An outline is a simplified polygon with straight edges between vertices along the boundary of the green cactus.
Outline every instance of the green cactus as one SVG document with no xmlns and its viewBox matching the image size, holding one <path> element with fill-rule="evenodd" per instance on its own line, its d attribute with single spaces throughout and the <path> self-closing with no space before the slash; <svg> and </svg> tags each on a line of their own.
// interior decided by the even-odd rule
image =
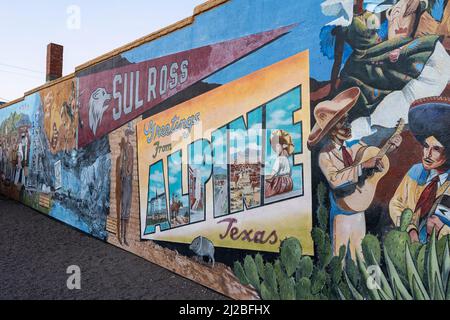
<svg viewBox="0 0 450 320">
<path fill-rule="evenodd" d="M 246 275 L 249 282 L 255 289 L 260 290 L 261 285 L 259 276 L 256 264 L 254 260 L 251 256 L 246 256 L 245 260 L 244 261 L 244 267 L 245 275 Z"/>
<path fill-rule="evenodd" d="M 321 182 L 318 186 L 317 191 L 317 198 L 318 204 L 317 213 L 317 218 L 319 225 L 319 226 L 322 230 L 327 231 L 328 227 L 329 214 L 328 209 L 327 209 L 325 204 L 326 200 L 327 190 L 326 186 L 322 183 Z"/>
<path fill-rule="evenodd" d="M 363 255 L 366 262 L 371 265 L 380 264 L 381 262 L 381 248 L 380 243 L 377 237 L 369 234 L 363 239 L 362 244 Z"/>
<path fill-rule="evenodd" d="M 338 294 L 340 300 L 351 300 L 352 298 L 351 292 L 348 286 L 345 281 L 341 281 L 335 288 Z"/>
<path fill-rule="evenodd" d="M 325 232 L 328 228 L 328 222 L 329 218 L 328 209 L 324 206 L 322 205 L 317 208 L 317 213 L 318 221 L 320 229 L 324 230 Z"/>
<path fill-rule="evenodd" d="M 325 244 L 325 232 L 322 230 L 318 228 L 314 228 L 311 234 L 314 241 L 315 246 L 318 248 L 322 248 Z"/>
<path fill-rule="evenodd" d="M 296 298 L 295 284 L 296 285 L 294 278 L 290 277 L 284 277 L 280 283 L 279 288 L 280 294 L 280 298 L 283 300 L 295 300 Z"/>
<path fill-rule="evenodd" d="M 405 232 L 407 231 L 407 229 L 411 223 L 414 214 L 412 210 L 411 209 L 408 209 L 404 210 L 401 216 L 400 225 L 400 231 Z"/>
<path fill-rule="evenodd" d="M 311 291 L 313 295 L 316 295 L 320 293 L 324 287 L 326 283 L 327 277 L 326 272 L 323 270 L 315 270 L 314 274 L 313 272 L 311 283 L 312 283 Z"/>
<path fill-rule="evenodd" d="M 265 282 L 264 281 L 261 285 L 261 298 L 264 300 L 270 301 L 271 300 L 275 300 L 272 296 L 272 294 L 269 289 L 269 288 Z"/>
<path fill-rule="evenodd" d="M 241 284 L 245 285 L 249 285 L 250 283 L 246 275 L 241 263 L 237 261 L 234 264 L 234 273 L 241 283 Z"/>
<path fill-rule="evenodd" d="M 282 242 L 279 258 L 272 263 L 264 263 L 263 255 L 259 254 L 254 257 L 246 256 L 243 265 L 237 261 L 234 265 L 234 271 L 236 275 L 243 284 L 250 284 L 258 291 L 262 299 L 269 300 L 281 299 L 285 300 L 298 299 L 356 299 L 360 300 L 369 299 L 380 299 L 384 300 L 399 299 L 450 299 L 450 252 L 448 238 L 437 241 L 433 232 L 431 243 L 427 245 L 422 245 L 418 243 L 411 244 L 408 233 L 399 229 L 389 232 L 383 241 L 382 249 L 377 238 L 371 235 L 366 236 L 362 244 L 364 259 L 358 259 L 358 266 L 351 258 L 345 246 L 339 249 L 339 256 L 333 257 L 331 251 L 331 241 L 326 231 L 320 228 L 314 228 L 312 234 L 318 258 L 316 266 L 310 257 L 302 256 L 301 243 L 296 239 L 290 238 Z M 368 268 L 371 264 L 381 270 L 380 287 L 376 291 L 368 287 L 370 273 Z M 401 229 L 406 230 L 410 223 L 411 212 L 407 210 L 402 214 Z M 319 196 L 322 205 L 325 200 L 322 195 Z"/>
<path fill-rule="evenodd" d="M 339 257 L 342 261 L 344 260 L 347 253 L 347 247 L 344 245 L 342 245 L 339 250 Z"/>
<path fill-rule="evenodd" d="M 264 279 L 265 269 L 264 263 L 262 255 L 258 253 L 255 257 L 255 259 L 254 259 L 257 269 L 259 276 Z"/>
<path fill-rule="evenodd" d="M 450 238 L 450 236 L 445 236 L 438 240 L 436 245 L 437 247 L 437 252 L 438 260 L 441 264 L 442 263 L 444 256 L 446 245 Z"/>
<path fill-rule="evenodd" d="M 275 291 L 278 291 L 278 287 L 277 278 L 274 268 L 271 263 L 266 263 L 264 270 L 264 281 L 269 288 Z"/>
<path fill-rule="evenodd" d="M 320 294 L 313 295 L 313 300 L 322 301 L 322 300 L 324 301 L 329 300 L 329 298 L 326 294 L 322 293 L 318 293 Z"/>
<path fill-rule="evenodd" d="M 342 261 L 343 261 L 341 257 L 336 256 L 334 257 L 333 257 L 327 269 L 330 275 L 331 283 L 334 285 L 338 284 L 342 279 L 342 275 L 343 265 Z"/>
<path fill-rule="evenodd" d="M 278 283 L 280 283 L 284 277 L 284 272 L 283 272 L 280 260 L 277 259 L 274 263 L 274 269 Z"/>
<path fill-rule="evenodd" d="M 392 230 L 394 231 L 389 232 L 386 237 L 384 241 L 384 248 L 388 253 L 392 261 L 399 273 L 402 278 L 406 277 L 406 261 L 405 250 L 406 244 L 411 245 L 410 237 L 408 233 L 396 230 Z"/>
<path fill-rule="evenodd" d="M 295 288 L 296 290 L 296 296 L 297 300 L 310 300 L 312 297 L 311 287 L 312 287 L 311 281 L 308 277 L 304 277 L 298 280 Z"/>
<path fill-rule="evenodd" d="M 302 257 L 296 271 L 296 279 L 298 280 L 305 277 L 310 278 L 312 274 L 314 266 L 313 263 L 312 259 L 308 256 L 303 256 L 305 257 Z"/>
<path fill-rule="evenodd" d="M 418 255 L 420 251 L 423 246 L 424 245 L 419 242 L 415 242 L 411 244 L 410 248 L 411 254 L 414 259 L 417 259 Z"/>
<path fill-rule="evenodd" d="M 261 298 L 264 300 L 279 300 L 280 298 L 279 293 L 278 295 L 278 290 L 273 288 L 265 282 L 264 281 L 261 285 Z"/>
<path fill-rule="evenodd" d="M 321 289 L 320 294 L 325 296 L 327 297 L 326 300 L 328 300 L 332 299 L 333 293 L 333 287 L 336 285 L 332 282 L 331 275 L 328 271 L 324 270 L 326 278 L 325 279 L 325 284 L 323 288 Z"/>
<path fill-rule="evenodd" d="M 426 282 L 425 271 L 426 273 L 426 260 L 427 246 L 423 245 L 420 249 L 418 254 L 417 255 L 416 263 L 417 265 L 418 272 L 422 280 Z"/>
<path fill-rule="evenodd" d="M 390 257 L 390 253 L 386 250 L 384 252 L 384 259 L 385 263 L 384 270 L 381 268 L 381 289 L 371 292 L 366 283 L 362 289 L 353 285 L 347 276 L 346 281 L 353 298 L 358 299 L 384 299 L 388 300 L 392 299 L 407 300 L 439 300 L 450 299 L 450 251 L 448 243 L 444 244 L 442 260 L 438 262 L 438 251 L 435 231 L 433 231 L 430 241 L 427 245 L 419 246 L 405 242 L 404 252 L 406 267 L 406 276 L 402 278 L 400 274 L 401 267 L 397 267 Z M 360 258 L 358 262 L 361 271 L 367 279 L 367 266 Z M 411 247 L 417 248 L 413 250 L 419 251 L 416 259 L 412 253 Z M 339 287 L 340 298 L 348 298 L 342 292 L 344 291 Z M 369 296 L 367 292 L 371 293 Z"/>
<path fill-rule="evenodd" d="M 292 276 L 296 270 L 300 262 L 302 255 L 302 248 L 300 242 L 297 238 L 289 238 L 285 240 L 281 243 L 280 257 L 281 261 L 287 273 L 288 277 Z"/>
<path fill-rule="evenodd" d="M 317 189 L 317 200 L 319 205 L 323 205 L 325 203 L 327 194 L 327 189 L 326 185 L 322 182 L 318 184 Z"/>
<path fill-rule="evenodd" d="M 359 271 L 356 264 L 349 255 L 346 257 L 345 266 L 346 273 L 349 279 L 355 286 L 359 283 L 360 277 Z"/>
<path fill-rule="evenodd" d="M 332 258 L 332 254 L 331 243 L 328 233 L 327 233 L 321 229 L 317 228 L 314 228 L 312 232 L 312 237 L 316 246 L 316 249 L 320 267 L 325 269 L 330 262 Z"/>
<path fill-rule="evenodd" d="M 432 300 L 441 300 L 445 299 L 445 294 L 446 290 L 443 284 L 442 276 L 438 259 L 436 230 L 434 228 L 433 230 L 429 244 L 429 249 L 427 257 L 427 271 L 428 285 L 430 289 L 430 295 Z"/>
<path fill-rule="evenodd" d="M 446 300 L 450 300 L 450 239 L 448 239 L 444 252 L 442 263 L 442 275 L 443 283 L 446 287 Z"/>
</svg>

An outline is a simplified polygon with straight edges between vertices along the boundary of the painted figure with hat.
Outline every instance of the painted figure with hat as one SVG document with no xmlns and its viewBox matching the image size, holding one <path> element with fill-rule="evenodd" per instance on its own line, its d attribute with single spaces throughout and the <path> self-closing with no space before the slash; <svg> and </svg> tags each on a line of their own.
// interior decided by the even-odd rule
<svg viewBox="0 0 450 320">
<path fill-rule="evenodd" d="M 390 203 L 390 215 L 395 225 L 399 226 L 401 216 L 404 210 L 410 209 L 414 212 L 412 221 L 407 230 L 413 241 L 427 242 L 434 228 L 439 238 L 450 234 L 450 223 L 447 215 L 448 211 L 436 212 L 436 208 L 448 195 L 450 185 L 449 170 L 450 151 L 448 127 L 450 122 L 450 99 L 441 97 L 418 100 L 412 105 L 409 113 L 410 129 L 417 139 L 423 146 L 422 162 L 415 165 L 411 168 L 402 181 Z"/>
<path fill-rule="evenodd" d="M 283 130 L 277 130 L 272 133 L 270 141 L 272 149 L 276 153 L 277 157 L 273 165 L 271 176 L 266 177 L 265 186 L 265 197 L 268 198 L 287 193 L 293 191 L 294 186 L 292 178 L 292 170 L 289 158 L 294 153 L 295 147 L 292 140 L 292 136 L 287 132 Z"/>
<path fill-rule="evenodd" d="M 319 166 L 331 189 L 330 196 L 331 207 L 330 214 L 330 233 L 332 238 L 334 255 L 337 255 L 341 246 L 346 246 L 355 260 L 357 252 L 361 252 L 361 243 L 366 234 L 365 212 L 354 212 L 339 206 L 338 199 L 349 195 L 357 191 L 357 186 L 364 183 L 365 179 L 376 171 L 384 170 L 383 163 L 380 158 L 373 158 L 357 165 L 355 163 L 358 152 L 367 146 L 364 142 L 352 139 L 352 130 L 348 120 L 348 113 L 355 105 L 360 96 L 361 92 L 359 88 L 354 87 L 343 92 L 331 101 L 326 101 L 319 104 L 314 111 L 316 123 L 308 140 L 308 147 L 311 148 L 318 145 L 321 141 L 327 139 L 319 155 Z M 402 139 L 399 135 L 392 138 L 388 153 L 395 150 L 400 146 Z"/>
<path fill-rule="evenodd" d="M 130 123 L 128 127 L 125 131 L 125 137 L 121 138 L 120 149 L 121 154 L 120 157 L 120 177 L 121 189 L 120 210 L 119 233 L 118 235 L 119 243 L 128 246 L 127 238 L 127 229 L 131 213 L 132 191 L 133 172 L 134 164 L 134 149 L 130 141 L 130 137 L 134 134 Z"/>
<path fill-rule="evenodd" d="M 321 49 L 326 56 L 335 60 L 331 77 L 332 89 L 331 96 L 353 87 L 358 87 L 362 92 L 355 106 L 349 113 L 349 119 L 356 135 L 361 138 L 369 134 L 364 128 L 375 126 L 393 128 L 400 117 L 406 119 L 410 105 L 416 100 L 428 97 L 441 95 L 450 82 L 450 58 L 438 34 L 417 34 L 418 23 L 422 14 L 433 1 L 417 0 L 394 0 L 390 1 L 374 0 L 355 0 L 353 15 L 349 23 L 338 25 L 330 32 L 321 32 Z M 330 25 L 323 27 L 330 29 Z M 333 40 L 329 39 L 331 33 Z"/>
<path fill-rule="evenodd" d="M 22 132 L 21 137 L 20 143 L 18 144 L 17 155 L 17 159 L 15 182 L 16 185 L 20 184 L 25 186 L 26 182 L 26 178 L 28 177 L 28 171 L 29 147 L 29 141 L 26 132 Z"/>
</svg>

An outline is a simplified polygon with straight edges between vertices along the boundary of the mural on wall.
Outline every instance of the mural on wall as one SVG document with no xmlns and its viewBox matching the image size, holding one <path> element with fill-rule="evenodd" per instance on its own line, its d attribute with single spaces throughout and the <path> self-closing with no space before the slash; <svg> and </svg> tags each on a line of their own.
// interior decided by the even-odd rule
<svg viewBox="0 0 450 320">
<path fill-rule="evenodd" d="M 68 152 L 77 147 L 78 110 L 78 106 L 76 102 L 76 91 L 75 80 L 71 80 L 68 82 L 63 82 L 51 87 L 44 89 L 40 92 L 42 99 L 44 118 L 44 131 L 49 143 L 50 150 L 54 155 L 60 151 Z"/>
<path fill-rule="evenodd" d="M 448 132 L 450 100 L 450 6 L 447 0 L 269 0 L 265 1 L 231 0 L 201 14 L 189 25 L 77 72 L 76 78 L 50 86 L 0 111 L 0 190 L 36 209 L 236 299 L 450 299 L 448 284 L 450 257 L 449 175 Z M 381 286 L 369 289 L 366 280 L 370 267 L 380 271 Z"/>
<path fill-rule="evenodd" d="M 247 249 L 276 252 L 282 239 L 292 236 L 302 239 L 306 252 L 313 253 L 310 237 L 311 225 L 311 192 L 303 187 L 310 184 L 310 158 L 305 138 L 309 134 L 308 73 L 308 53 L 302 53 L 272 66 L 219 88 L 138 123 L 137 128 L 138 140 L 141 222 L 141 238 L 146 239 L 190 244 L 198 235 L 206 238 L 216 247 Z M 227 114 L 217 118 L 217 113 L 226 108 Z"/>
<path fill-rule="evenodd" d="M 87 233 L 103 239 L 107 236 L 105 231 L 106 217 L 109 212 L 109 181 L 107 177 L 110 169 L 109 146 L 107 139 L 101 139 L 84 148 L 77 149 L 78 105 L 76 101 L 76 80 L 70 79 L 45 89 L 36 94 L 40 97 L 37 108 L 38 112 L 35 116 L 38 130 L 34 133 L 35 158 L 39 159 L 32 170 L 35 181 L 35 190 L 29 194 L 44 199 L 48 199 L 48 214 L 53 217 Z"/>
<path fill-rule="evenodd" d="M 120 245 L 129 246 L 127 234 L 129 229 L 133 200 L 133 186 L 134 170 L 136 158 L 135 142 L 133 138 L 136 134 L 131 121 L 123 130 L 118 130 L 121 134 L 118 138 L 120 142 L 116 148 L 112 148 L 114 154 L 117 153 L 113 167 L 117 169 L 111 171 L 112 179 L 114 182 L 111 186 L 112 201 L 115 202 L 111 207 L 111 212 L 108 218 L 109 222 L 109 226 L 108 231 L 115 235 Z M 117 211 L 114 216 L 113 211 Z"/>
<path fill-rule="evenodd" d="M 83 149 L 75 149 L 78 113 L 75 101 L 75 84 L 73 80 L 67 80 L 26 97 L 23 102 L 1 110 L 2 116 L 2 164 L 1 185 L 5 193 L 40 211 L 83 231 L 103 239 L 106 238 L 105 224 L 109 203 L 109 179 L 105 178 L 110 170 L 108 139 L 102 139 Z"/>
<path fill-rule="evenodd" d="M 281 28 L 194 49 L 136 63 L 132 63 L 123 57 L 121 61 L 122 67 L 98 72 L 79 77 L 80 107 L 79 145 L 83 146 L 125 124 L 155 106 L 179 92 L 189 87 L 255 50 L 283 35 L 290 30 L 293 26 Z"/>
<path fill-rule="evenodd" d="M 31 103 L 30 99 L 26 100 L 13 105 L 8 108 L 0 109 L 0 160 L 0 184 L 2 189 L 11 194 L 14 198 L 18 200 L 21 191 L 30 185 L 29 177 L 30 171 L 30 157 L 33 157 L 31 146 L 31 139 L 33 128 L 33 122 L 35 111 L 35 106 Z"/>
<path fill-rule="evenodd" d="M 139 239 L 138 224 L 138 213 L 139 203 L 138 192 L 137 163 L 136 130 L 136 123 L 142 119 L 138 118 L 130 122 L 109 135 L 109 142 L 111 151 L 110 192 L 110 211 L 107 220 L 106 229 L 108 233 L 108 242 L 118 245 L 129 250 L 130 244 L 135 244 L 135 239 Z"/>
<path fill-rule="evenodd" d="M 414 106 L 428 105 L 429 121 L 436 118 L 432 101 L 446 101 L 440 96 L 447 93 L 450 80 L 450 60 L 447 34 L 425 32 L 423 19 L 434 16 L 437 22 L 449 15 L 450 9 L 445 1 L 419 1 L 401 0 L 388 3 L 380 1 L 340 1 L 351 5 L 351 21 L 336 20 L 333 26 L 324 26 L 321 32 L 322 53 L 333 59 L 335 67 L 332 73 L 330 96 L 335 98 L 317 104 L 315 111 L 317 132 L 310 137 L 310 147 L 320 151 L 319 166 L 331 189 L 331 235 L 334 240 L 334 254 L 338 252 L 340 246 L 350 241 L 353 254 L 357 251 L 362 252 L 361 244 L 366 232 L 365 211 L 375 204 L 381 206 L 385 215 L 390 211 L 394 224 L 399 226 L 401 213 L 408 208 L 417 212 L 424 200 L 433 203 L 432 199 L 423 199 L 433 193 L 436 199 L 436 192 L 426 192 L 420 201 L 420 191 L 415 198 L 416 203 L 400 206 L 393 197 L 389 211 L 388 191 L 381 200 L 375 196 L 377 185 L 384 176 L 396 174 L 393 186 L 398 187 L 396 195 L 404 201 L 404 186 L 397 177 L 406 174 L 412 160 L 421 160 L 411 150 L 420 151 L 420 144 L 432 148 L 435 144 L 424 143 L 427 137 L 418 138 L 414 128 L 418 126 L 423 130 L 423 124 L 418 124 L 410 112 Z M 422 176 L 427 176 L 446 171 L 445 167 L 432 167 L 427 164 L 430 159 L 425 150 Z M 321 8 L 325 14 L 334 15 L 335 1 L 324 1 Z M 445 138 L 436 143 L 445 150 L 446 145 Z M 414 220 L 409 230 L 418 228 L 418 218 Z M 417 240 L 416 231 L 411 231 L 411 240 Z M 397 153 L 395 163 L 389 155 L 392 152 Z M 324 146 L 315 147 L 326 136 Z M 443 117 L 432 124 L 438 126 L 439 122 L 447 120 Z M 428 238 L 433 228 L 428 228 Z M 409 132 L 401 134 L 409 126 Z M 430 217 L 430 223 L 438 218 Z M 445 175 L 442 179 L 445 189 Z M 429 203 L 426 209 L 432 209 Z"/>
</svg>

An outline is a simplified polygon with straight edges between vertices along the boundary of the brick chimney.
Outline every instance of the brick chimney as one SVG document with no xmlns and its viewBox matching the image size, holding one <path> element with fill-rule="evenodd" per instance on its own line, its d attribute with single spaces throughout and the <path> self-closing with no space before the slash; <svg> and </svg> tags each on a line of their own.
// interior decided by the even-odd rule
<svg viewBox="0 0 450 320">
<path fill-rule="evenodd" d="M 47 82 L 55 80 L 62 77 L 63 67 L 63 46 L 54 43 L 50 43 L 47 47 L 47 52 L 46 75 L 46 80 Z"/>
</svg>

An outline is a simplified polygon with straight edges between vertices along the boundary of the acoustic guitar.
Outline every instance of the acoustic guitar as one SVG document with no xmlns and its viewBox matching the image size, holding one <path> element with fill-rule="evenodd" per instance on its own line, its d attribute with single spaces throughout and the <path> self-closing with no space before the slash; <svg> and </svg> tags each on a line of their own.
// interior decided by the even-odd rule
<svg viewBox="0 0 450 320">
<path fill-rule="evenodd" d="M 384 167 L 382 171 L 380 171 L 373 169 L 368 170 L 365 179 L 356 185 L 356 190 L 350 194 L 337 199 L 337 202 L 342 209 L 352 212 L 362 212 L 368 209 L 372 203 L 374 199 L 378 185 L 381 179 L 386 175 L 390 168 L 390 163 L 389 159 L 386 155 L 390 148 L 392 139 L 403 132 L 405 125 L 404 119 L 400 119 L 395 132 L 381 148 L 369 146 L 363 147 L 357 153 L 354 164 L 351 166 L 354 168 L 365 162 L 374 158 L 380 159 Z M 346 168 L 341 171 L 347 170 L 349 168 Z"/>
</svg>

